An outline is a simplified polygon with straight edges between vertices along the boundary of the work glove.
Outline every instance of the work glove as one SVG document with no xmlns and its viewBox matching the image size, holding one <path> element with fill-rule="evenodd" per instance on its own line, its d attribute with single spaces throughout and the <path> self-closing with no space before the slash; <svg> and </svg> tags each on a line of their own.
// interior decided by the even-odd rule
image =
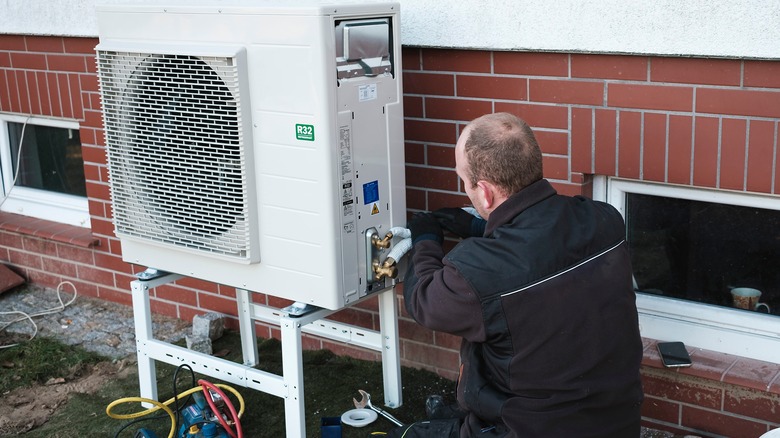
<svg viewBox="0 0 780 438">
<path fill-rule="evenodd" d="M 468 212 L 461 208 L 443 208 L 433 212 L 434 216 L 443 227 L 454 234 L 462 238 L 473 237 L 480 237 L 484 235 L 486 225 L 486 221 Z"/>
<path fill-rule="evenodd" d="M 410 230 L 413 244 L 426 240 L 433 240 L 441 244 L 443 241 L 443 232 L 439 223 L 431 213 L 416 213 L 407 224 L 407 228 Z"/>
</svg>

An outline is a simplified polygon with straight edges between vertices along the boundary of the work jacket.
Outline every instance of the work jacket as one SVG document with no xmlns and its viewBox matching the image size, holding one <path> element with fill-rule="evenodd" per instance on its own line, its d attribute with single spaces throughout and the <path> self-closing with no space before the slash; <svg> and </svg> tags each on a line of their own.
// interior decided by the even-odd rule
<svg viewBox="0 0 780 438">
<path fill-rule="evenodd" d="M 612 206 L 582 197 L 559 196 L 547 181 L 542 179 L 507 199 L 490 214 L 484 236 L 464 239 L 445 258 L 440 243 L 429 239 L 416 243 L 404 288 L 406 308 L 411 316 L 425 327 L 462 336 L 461 369 L 457 393 L 459 405 L 470 413 L 461 428 L 461 437 L 621 437 L 638 436 L 642 392 L 639 372 L 642 348 L 623 218 Z"/>
</svg>

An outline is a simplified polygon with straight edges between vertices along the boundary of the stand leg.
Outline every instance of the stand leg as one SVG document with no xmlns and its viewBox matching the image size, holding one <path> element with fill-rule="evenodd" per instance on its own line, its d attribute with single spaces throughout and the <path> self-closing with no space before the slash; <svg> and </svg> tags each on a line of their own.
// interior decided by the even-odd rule
<svg viewBox="0 0 780 438">
<path fill-rule="evenodd" d="M 147 349 L 147 341 L 153 339 L 153 334 L 149 295 L 149 287 L 142 281 L 136 280 L 131 282 L 132 299 L 137 349 L 138 372 L 139 376 L 140 396 L 149 399 L 157 400 L 156 370 L 155 361 L 146 354 Z M 149 403 L 147 407 L 153 407 Z"/>
<path fill-rule="evenodd" d="M 302 348 L 301 327 L 299 322 L 286 316 L 281 316 L 280 321 L 283 369 L 283 377 L 288 394 L 285 400 L 285 409 L 286 429 L 288 437 L 305 437 L 305 408 L 303 380 Z"/>
<path fill-rule="evenodd" d="M 397 301 L 394 287 L 381 292 L 378 298 L 380 323 L 381 346 L 385 405 L 392 408 L 396 408 L 402 405 L 402 388 L 400 368 L 400 360 L 398 326 L 397 317 Z"/>
<path fill-rule="evenodd" d="M 237 307 L 244 365 L 252 367 L 256 366 L 259 362 L 259 356 L 257 346 L 257 338 L 254 325 L 254 319 L 252 315 L 251 297 L 250 292 L 245 289 L 236 289 Z"/>
</svg>

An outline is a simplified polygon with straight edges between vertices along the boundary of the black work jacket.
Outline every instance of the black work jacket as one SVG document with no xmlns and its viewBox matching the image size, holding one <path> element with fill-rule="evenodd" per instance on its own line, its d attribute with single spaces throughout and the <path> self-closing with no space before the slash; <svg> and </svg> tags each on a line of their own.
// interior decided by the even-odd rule
<svg viewBox="0 0 780 438">
<path fill-rule="evenodd" d="M 626 436 L 627 431 L 638 430 L 642 392 L 639 372 L 642 350 L 624 223 L 619 213 L 610 205 L 585 198 L 560 196 L 546 180 L 541 180 L 512 196 L 491 213 L 484 236 L 464 239 L 445 258 L 439 242 L 423 241 L 415 244 L 404 290 L 407 311 L 422 326 L 463 336 L 458 401 L 469 414 L 460 432 L 463 437 L 501 436 L 514 437 L 589 437 Z"/>
</svg>

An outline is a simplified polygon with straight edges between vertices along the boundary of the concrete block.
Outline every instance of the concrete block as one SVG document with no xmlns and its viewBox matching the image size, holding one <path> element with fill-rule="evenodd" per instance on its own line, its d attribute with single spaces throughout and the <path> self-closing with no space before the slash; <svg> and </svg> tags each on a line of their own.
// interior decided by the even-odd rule
<svg viewBox="0 0 780 438">
<path fill-rule="evenodd" d="M 192 335 L 196 337 L 207 337 L 212 341 L 222 337 L 224 330 L 224 317 L 218 313 L 212 312 L 201 315 L 197 315 L 193 317 L 192 331 Z"/>
<path fill-rule="evenodd" d="M 212 355 L 212 346 L 211 339 L 207 337 L 201 336 L 189 336 L 189 335 L 185 337 L 186 343 L 188 349 L 202 353 Z"/>
</svg>

